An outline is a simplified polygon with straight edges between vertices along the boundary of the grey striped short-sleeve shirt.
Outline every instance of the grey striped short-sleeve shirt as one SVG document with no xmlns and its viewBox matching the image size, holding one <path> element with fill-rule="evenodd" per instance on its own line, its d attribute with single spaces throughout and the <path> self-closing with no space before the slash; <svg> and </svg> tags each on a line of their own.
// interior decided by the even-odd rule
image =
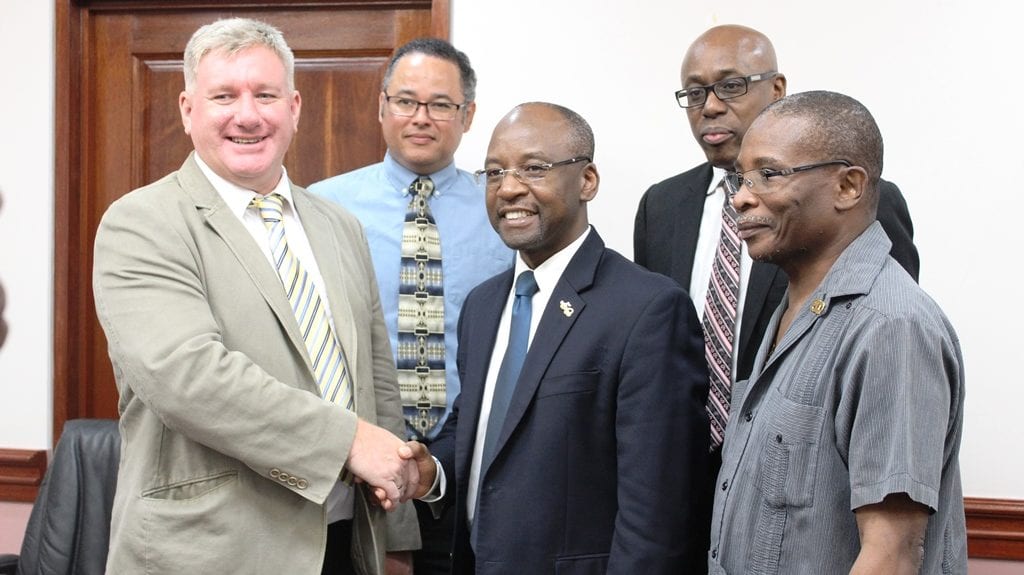
<svg viewBox="0 0 1024 575">
<path fill-rule="evenodd" d="M 777 310 L 755 362 L 751 380 L 736 385 L 715 498 L 709 563 L 710 573 L 847 573 L 860 550 L 854 509 L 881 501 L 889 494 L 904 493 L 933 511 L 927 528 L 922 573 L 966 573 L 966 535 L 958 457 L 962 429 L 964 377 L 958 337 L 940 309 L 888 254 L 890 242 L 876 222 L 845 250 L 774 350 L 769 345 L 783 310 Z"/>
</svg>

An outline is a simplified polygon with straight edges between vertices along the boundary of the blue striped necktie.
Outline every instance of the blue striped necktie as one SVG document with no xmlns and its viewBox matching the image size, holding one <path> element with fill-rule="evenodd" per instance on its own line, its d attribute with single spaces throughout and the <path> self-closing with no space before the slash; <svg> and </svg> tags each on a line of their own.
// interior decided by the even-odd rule
<svg viewBox="0 0 1024 575">
<path fill-rule="evenodd" d="M 327 400 L 354 411 L 355 401 L 343 350 L 331 328 L 320 292 L 301 263 L 288 246 L 283 219 L 283 208 L 284 198 L 278 194 L 271 194 L 253 200 L 268 231 L 269 244 L 277 272 L 281 279 L 304 341 L 322 397 Z"/>
<path fill-rule="evenodd" d="M 533 272 L 528 270 L 520 274 L 515 283 L 515 299 L 513 305 L 508 344 L 496 380 L 487 425 L 480 467 L 480 481 L 482 482 L 487 469 L 494 457 L 497 441 L 503 427 L 507 413 L 529 346 L 529 336 L 532 317 L 532 297 L 539 289 Z"/>
</svg>

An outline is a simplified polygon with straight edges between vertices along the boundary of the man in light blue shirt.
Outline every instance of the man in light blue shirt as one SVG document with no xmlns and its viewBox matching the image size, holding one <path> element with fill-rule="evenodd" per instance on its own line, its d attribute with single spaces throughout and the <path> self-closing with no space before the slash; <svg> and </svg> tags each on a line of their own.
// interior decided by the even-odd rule
<svg viewBox="0 0 1024 575">
<path fill-rule="evenodd" d="M 344 206 L 358 217 L 366 231 L 376 273 L 382 307 L 392 346 L 401 371 L 399 323 L 400 293 L 403 289 L 403 235 L 409 235 L 406 218 L 415 195 L 413 184 L 421 177 L 428 177 L 433 188 L 427 202 L 440 242 L 443 312 L 444 400 L 434 407 L 437 413 L 417 422 L 407 421 L 407 437 L 428 444 L 440 429 L 461 389 L 456 364 L 458 318 L 465 295 L 478 283 L 512 266 L 513 255 L 490 226 L 484 203 L 484 191 L 472 174 L 454 166 L 454 154 L 464 133 L 469 130 L 475 111 L 475 74 L 466 55 L 441 39 L 416 39 L 396 49 L 388 65 L 379 97 L 379 117 L 388 150 L 382 162 L 311 185 L 309 190 Z M 436 522 L 426 507 L 418 508 L 424 549 L 415 554 L 415 573 L 448 573 L 452 527 L 450 513 Z M 402 354 L 409 354 L 410 345 L 404 345 Z"/>
</svg>

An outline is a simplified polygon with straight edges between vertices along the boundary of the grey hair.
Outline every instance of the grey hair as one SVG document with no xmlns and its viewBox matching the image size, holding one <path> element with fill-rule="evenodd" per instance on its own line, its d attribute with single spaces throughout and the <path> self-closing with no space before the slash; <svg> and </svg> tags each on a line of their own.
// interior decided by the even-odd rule
<svg viewBox="0 0 1024 575">
<path fill-rule="evenodd" d="M 842 159 L 867 170 L 870 185 L 873 190 L 877 188 L 883 166 L 883 140 L 876 121 L 864 105 L 850 96 L 828 91 L 810 91 L 790 95 L 771 104 L 763 110 L 762 115 L 786 116 L 804 119 L 811 124 L 805 139 L 806 146 L 820 150 L 825 155 L 824 160 Z"/>
<path fill-rule="evenodd" d="M 277 28 L 261 21 L 245 18 L 220 19 L 201 27 L 193 34 L 185 48 L 184 57 L 185 90 L 191 92 L 196 81 L 198 67 L 202 58 L 212 52 L 222 51 L 230 56 L 252 47 L 262 46 L 271 49 L 284 63 L 289 90 L 294 90 L 294 56 L 282 34 Z"/>
<path fill-rule="evenodd" d="M 471 102 L 475 100 L 475 92 L 477 79 L 468 57 L 465 53 L 455 48 L 447 41 L 435 38 L 419 38 L 410 41 L 395 50 L 388 64 L 382 81 L 381 90 L 385 91 L 390 82 L 398 62 L 404 57 L 411 54 L 422 54 L 444 60 L 454 64 L 459 68 L 461 88 L 466 102 Z"/>
</svg>

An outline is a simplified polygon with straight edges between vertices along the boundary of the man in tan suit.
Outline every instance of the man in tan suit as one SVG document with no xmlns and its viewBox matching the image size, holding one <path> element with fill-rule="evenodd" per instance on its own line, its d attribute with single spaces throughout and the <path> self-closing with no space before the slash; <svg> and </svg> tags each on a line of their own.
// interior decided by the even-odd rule
<svg viewBox="0 0 1024 575">
<path fill-rule="evenodd" d="M 185 51 L 185 89 L 179 100 L 183 123 L 196 148 L 177 172 L 125 196 L 109 208 L 98 229 L 95 251 L 94 288 L 98 315 L 106 334 L 120 394 L 122 457 L 112 519 L 108 573 L 384 573 L 385 563 L 400 567 L 420 541 L 413 508 L 404 502 L 419 476 L 400 438 L 403 428 L 398 387 L 370 257 L 360 225 L 350 214 L 290 183 L 281 162 L 298 125 L 301 99 L 293 84 L 294 57 L 278 30 L 255 20 L 231 19 L 204 26 L 195 33 Z M 326 369 L 310 333 L 320 333 L 322 349 L 334 351 L 339 369 Z M 385 494 L 382 507 L 371 505 L 367 484 Z M 336 383 L 341 401 L 320 389 Z"/>
</svg>

